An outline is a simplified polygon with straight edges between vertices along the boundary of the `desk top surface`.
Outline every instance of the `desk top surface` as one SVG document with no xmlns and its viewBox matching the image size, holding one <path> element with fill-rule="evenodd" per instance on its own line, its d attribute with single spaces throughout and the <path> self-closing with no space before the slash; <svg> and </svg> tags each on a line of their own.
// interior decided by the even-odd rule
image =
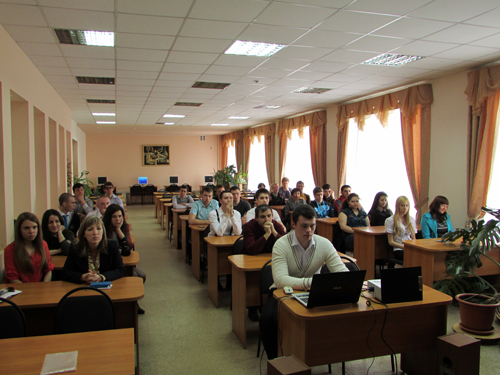
<svg viewBox="0 0 500 375">
<path fill-rule="evenodd" d="M 137 265 L 139 262 L 139 253 L 136 251 L 131 251 L 131 255 L 124 257 L 122 257 L 123 261 L 125 267 Z M 62 269 L 67 258 L 67 256 L 65 255 L 53 255 L 51 258 L 52 262 L 54 265 L 55 269 Z"/>
<path fill-rule="evenodd" d="M 409 240 L 403 241 L 403 245 L 409 245 L 412 247 L 431 252 L 438 252 L 455 251 L 460 249 L 460 245 L 461 241 L 459 240 L 452 242 L 447 242 L 443 243 L 440 239 L 434 238 L 430 239 L 423 239 Z"/>
<path fill-rule="evenodd" d="M 189 209 L 174 209 L 173 207 L 172 212 L 174 213 L 178 213 L 176 214 L 183 213 L 189 211 Z"/>
<path fill-rule="evenodd" d="M 338 222 L 338 218 L 319 218 L 318 217 L 317 222 L 320 222 L 333 225 L 337 223 Z"/>
<path fill-rule="evenodd" d="M 365 298 L 360 297 L 358 304 L 348 304 L 308 309 L 291 297 L 282 300 L 283 304 L 296 316 L 303 319 L 326 318 L 341 314 L 352 313 L 363 313 L 371 311 L 373 306 L 373 310 L 384 310 L 385 306 L 371 303 L 372 307 L 367 306 Z M 424 306 L 439 305 L 446 305 L 451 304 L 452 298 L 446 294 L 440 292 L 424 285 L 422 301 L 388 304 L 389 309 L 403 309 L 416 308 Z M 274 293 L 275 298 L 286 297 L 282 289 L 277 289 Z M 373 295 L 368 292 L 364 292 L 363 294 L 373 299 Z"/>
<path fill-rule="evenodd" d="M 203 232 L 209 226 L 207 225 L 189 225 L 189 228 L 194 231 L 199 232 Z"/>
<path fill-rule="evenodd" d="M 234 243 L 241 235 L 236 235 L 234 236 L 223 236 L 221 237 L 217 236 L 205 237 L 205 241 L 209 244 L 214 245 L 218 247 L 228 247 L 233 245 Z"/>
<path fill-rule="evenodd" d="M 246 254 L 242 254 L 232 255 L 228 257 L 230 263 L 231 263 L 238 268 L 246 272 L 250 271 L 254 271 L 261 270 L 264 264 L 272 258 L 272 253 L 264 253 L 266 254 L 250 255 Z"/>
<path fill-rule="evenodd" d="M 273 209 L 277 210 L 281 210 L 285 208 L 285 205 L 272 205 L 274 206 L 269 206 Z"/>
<path fill-rule="evenodd" d="M 357 231 L 358 232 L 374 235 L 385 235 L 386 233 L 385 226 L 372 226 L 368 227 L 356 227 L 352 228 L 356 234 Z"/>
<path fill-rule="evenodd" d="M 29 308 L 52 307 L 56 306 L 64 295 L 68 292 L 79 287 L 85 286 L 85 284 L 76 284 L 64 281 L 54 281 L 50 282 L 45 282 L 25 283 L 15 284 L 15 289 L 23 292 L 10 298 L 21 308 Z M 136 301 L 144 297 L 144 289 L 142 279 L 138 277 L 123 277 L 123 278 L 112 281 L 113 288 L 102 290 L 109 296 L 113 302 L 125 302 Z M 14 285 L 12 284 L 0 284 L 0 289 Z"/>
<path fill-rule="evenodd" d="M 183 221 L 188 221 L 189 217 L 189 215 L 185 214 L 187 215 L 180 215 L 179 218 Z"/>
<path fill-rule="evenodd" d="M 135 370 L 134 357 L 134 328 L 55 335 L 27 337 L 0 340 L 0 351 L 4 360 L 0 361 L 0 374 L 28 374 L 39 375 L 43 366 L 46 354 L 63 352 L 78 351 L 77 370 L 70 374 L 134 374 Z"/>
</svg>

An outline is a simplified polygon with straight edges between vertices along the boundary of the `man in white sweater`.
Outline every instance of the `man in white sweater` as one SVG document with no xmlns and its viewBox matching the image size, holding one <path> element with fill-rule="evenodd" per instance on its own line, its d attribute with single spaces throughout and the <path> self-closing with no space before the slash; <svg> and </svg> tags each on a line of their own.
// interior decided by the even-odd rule
<svg viewBox="0 0 500 375">
<path fill-rule="evenodd" d="M 310 288 L 314 274 L 320 273 L 321 268 L 325 263 L 331 272 L 349 272 L 330 241 L 320 236 L 314 234 L 316 227 L 316 214 L 314 209 L 306 204 L 295 207 L 291 218 L 293 230 L 286 235 L 278 239 L 274 245 L 272 255 L 272 269 L 274 284 L 271 288 L 268 299 L 263 309 L 259 324 L 262 341 L 269 360 L 277 357 L 277 302 L 271 293 L 274 289 L 289 286 L 295 289 L 306 290 Z"/>
</svg>

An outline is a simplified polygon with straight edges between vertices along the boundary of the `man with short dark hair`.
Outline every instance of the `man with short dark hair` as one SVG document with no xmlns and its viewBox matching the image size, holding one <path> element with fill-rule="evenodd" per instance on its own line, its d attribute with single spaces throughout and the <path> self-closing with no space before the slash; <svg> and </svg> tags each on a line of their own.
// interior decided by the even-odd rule
<svg viewBox="0 0 500 375">
<path fill-rule="evenodd" d="M 255 209 L 259 206 L 265 204 L 265 205 L 269 205 L 269 191 L 266 189 L 259 189 L 255 194 L 255 207 L 249 210 L 246 214 L 246 221 L 248 222 L 253 219 L 255 218 Z M 282 221 L 278 213 L 273 209 L 272 208 L 273 218 L 274 220 L 278 222 L 282 225 Z"/>
<path fill-rule="evenodd" d="M 273 246 L 277 239 L 286 234 L 282 226 L 277 221 L 273 220 L 273 216 L 271 207 L 267 205 L 260 205 L 255 210 L 256 217 L 243 226 L 243 230 L 244 244 L 243 253 L 254 255 L 262 253 L 271 253 Z"/>
<path fill-rule="evenodd" d="M 73 212 L 75 213 L 82 214 L 84 218 L 88 213 L 92 212 L 93 208 L 93 201 L 89 198 L 85 196 L 84 186 L 80 183 L 75 183 L 72 188 L 74 195 L 76 203 L 75 208 Z"/>
<path fill-rule="evenodd" d="M 241 198 L 241 193 L 238 186 L 233 186 L 230 190 L 233 196 L 233 201 L 234 209 L 239 212 L 241 216 L 242 224 L 246 224 L 246 214 L 251 208 L 250 204 L 246 201 L 242 199 Z"/>
<path fill-rule="evenodd" d="M 289 179 L 286 177 L 285 176 L 282 180 L 282 185 L 279 189 L 279 194 L 285 199 L 289 199 L 291 195 L 291 188 L 288 187 L 289 183 Z"/>
<path fill-rule="evenodd" d="M 96 210 L 93 211 L 88 214 L 87 217 L 92 216 L 97 216 L 97 217 L 102 219 L 108 206 L 110 205 L 110 201 L 108 197 L 105 195 L 101 195 L 97 200 L 96 206 Z"/>
<path fill-rule="evenodd" d="M 206 225 L 210 224 L 209 217 L 209 213 L 214 210 L 218 209 L 219 203 L 212 199 L 213 190 L 208 186 L 204 186 L 201 192 L 201 199 L 193 203 L 189 216 L 188 221 L 190 225 Z"/>
<path fill-rule="evenodd" d="M 316 187 L 313 191 L 315 200 L 310 203 L 311 207 L 313 207 L 316 213 L 317 218 L 332 218 L 338 216 L 335 211 L 333 207 L 330 203 L 324 201 L 323 199 L 324 191 L 322 187 Z"/>
<path fill-rule="evenodd" d="M 335 203 L 335 195 L 332 189 L 330 184 L 325 184 L 322 186 L 323 192 L 323 199 L 324 201 L 329 203 L 333 206 Z"/>
<path fill-rule="evenodd" d="M 104 194 L 109 198 L 110 202 L 110 204 L 115 204 L 119 205 L 123 210 L 125 208 L 124 207 L 122 199 L 118 197 L 118 196 L 114 194 L 114 187 L 112 182 L 108 181 L 103 185 Z"/>
<path fill-rule="evenodd" d="M 220 205 L 220 195 L 224 190 L 224 186 L 220 184 L 219 184 L 215 186 L 215 191 L 213 193 L 213 199 L 219 203 Z"/>
<path fill-rule="evenodd" d="M 291 229 L 290 228 L 291 222 L 291 214 L 294 210 L 294 209 L 300 205 L 306 204 L 306 202 L 301 196 L 301 192 L 299 188 L 294 188 L 292 191 L 291 197 L 287 202 L 283 210 L 284 220 L 287 230 Z"/>
<path fill-rule="evenodd" d="M 189 195 L 187 195 L 187 193 L 188 189 L 186 185 L 182 185 L 179 191 L 179 195 L 174 194 L 172 198 L 172 207 L 175 209 L 184 209 L 191 208 L 194 203 L 194 202 L 193 198 Z"/>
<path fill-rule="evenodd" d="M 305 193 L 304 194 L 303 188 L 304 190 L 304 182 L 299 180 L 296 185 L 296 189 L 297 187 L 299 189 L 301 194 L 300 193 L 300 198 L 304 199 L 304 201 L 308 204 L 309 204 L 311 200 L 309 195 Z"/>
<path fill-rule="evenodd" d="M 76 237 L 78 230 L 80 226 L 80 219 L 79 215 L 74 213 L 75 205 L 76 205 L 74 196 L 68 193 L 62 193 L 59 198 L 59 202 L 60 206 L 58 211 L 61 215 L 63 219 L 63 223 L 64 227 L 74 233 Z"/>
<path fill-rule="evenodd" d="M 345 199 L 347 199 L 347 198 L 351 192 L 351 187 L 348 185 L 343 185 L 341 188 L 341 194 L 337 200 L 335 200 L 335 203 L 334 208 L 336 211 L 337 215 L 340 213 L 342 204 Z"/>
</svg>

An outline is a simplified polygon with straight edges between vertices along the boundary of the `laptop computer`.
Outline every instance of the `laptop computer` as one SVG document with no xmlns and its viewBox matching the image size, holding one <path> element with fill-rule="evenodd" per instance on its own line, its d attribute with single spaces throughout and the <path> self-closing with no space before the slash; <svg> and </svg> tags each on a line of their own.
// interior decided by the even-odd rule
<svg viewBox="0 0 500 375">
<path fill-rule="evenodd" d="M 310 292 L 297 293 L 291 296 L 308 308 L 354 303 L 358 302 L 363 284 L 366 270 L 343 272 L 323 274 L 315 274 L 313 277 Z"/>
</svg>

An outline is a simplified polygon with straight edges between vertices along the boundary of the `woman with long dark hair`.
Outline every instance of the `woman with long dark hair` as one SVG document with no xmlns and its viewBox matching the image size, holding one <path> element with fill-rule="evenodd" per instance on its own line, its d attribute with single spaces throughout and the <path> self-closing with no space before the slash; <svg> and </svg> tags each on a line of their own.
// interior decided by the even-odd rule
<svg viewBox="0 0 500 375">
<path fill-rule="evenodd" d="M 370 226 L 370 222 L 367 214 L 360 205 L 358 193 L 351 193 L 344 201 L 342 204 L 338 222 L 339 222 L 340 227 L 344 234 L 344 242 L 348 249 L 352 251 L 354 247 L 354 227 L 363 227 Z"/>
<path fill-rule="evenodd" d="M 43 214 L 41 226 L 43 236 L 43 240 L 47 243 L 51 257 L 53 255 L 61 254 L 68 255 L 70 247 L 74 242 L 74 233 L 64 227 L 62 218 L 59 212 L 53 209 L 49 209 Z"/>
<path fill-rule="evenodd" d="M 5 283 L 21 283 L 30 282 L 51 281 L 52 277 L 52 271 L 54 267 L 50 259 L 50 254 L 47 244 L 43 241 L 38 218 L 33 213 L 25 212 L 19 215 L 15 224 L 15 240 L 4 249 L 5 272 Z"/>
<path fill-rule="evenodd" d="M 132 250 L 134 246 L 131 240 L 129 225 L 126 221 L 125 216 L 124 210 L 119 205 L 115 204 L 111 204 L 106 210 L 104 215 L 102 219 L 108 240 L 113 240 L 117 241 L 121 253 L 128 246 L 128 250 Z"/>
<path fill-rule="evenodd" d="M 389 209 L 388 202 L 388 195 L 383 191 L 377 193 L 375 197 L 371 208 L 368 214 L 371 226 L 383 226 L 386 219 L 393 215 L 392 211 Z"/>
<path fill-rule="evenodd" d="M 450 219 L 450 215 L 447 212 L 449 202 L 447 198 L 443 196 L 436 196 L 429 207 L 429 212 L 422 216 L 421 225 L 422 238 L 441 238 L 446 233 L 454 230 Z"/>
</svg>

